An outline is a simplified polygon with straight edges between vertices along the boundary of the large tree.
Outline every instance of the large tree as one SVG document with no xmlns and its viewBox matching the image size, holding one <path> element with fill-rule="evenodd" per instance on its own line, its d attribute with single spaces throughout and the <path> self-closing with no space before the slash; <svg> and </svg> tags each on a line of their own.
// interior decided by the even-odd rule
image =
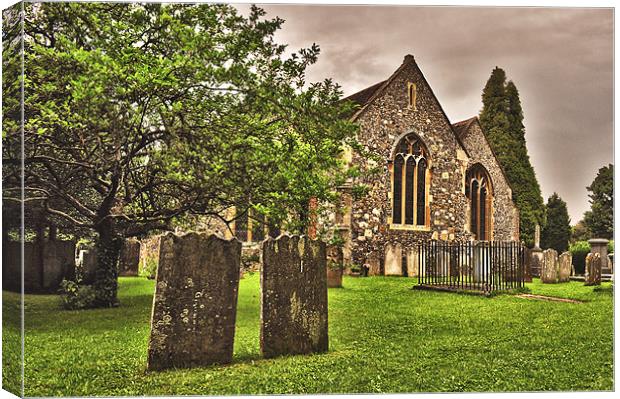
<svg viewBox="0 0 620 399">
<path fill-rule="evenodd" d="M 519 211 L 520 223 L 520 236 L 522 240 L 531 245 L 534 239 L 534 234 L 536 223 L 543 227 L 545 222 L 544 204 L 539 185 L 527 151 L 523 121 L 523 113 L 518 91 L 513 81 L 506 81 L 506 73 L 496 66 L 487 82 L 482 94 L 483 107 L 480 113 L 480 120 L 491 146 L 505 171 L 510 185 L 513 191 L 513 199 Z"/>
<path fill-rule="evenodd" d="M 275 43 L 274 35 L 284 22 L 280 18 L 264 19 L 265 11 L 253 6 L 246 17 L 229 5 L 74 3 L 26 4 L 25 29 L 25 182 L 26 196 L 41 205 L 49 215 L 96 232 L 97 267 L 94 306 L 113 306 L 116 302 L 118 256 L 123 237 L 143 235 L 154 229 L 170 229 L 174 221 L 187 214 L 206 215 L 230 222 L 230 208 L 236 208 L 238 216 L 254 206 L 275 221 L 286 215 L 290 224 L 304 225 L 309 199 L 328 200 L 345 176 L 340 158 L 344 142 L 353 145 L 355 126 L 342 117 L 352 111 L 349 103 L 340 103 L 341 90 L 331 81 L 307 84 L 304 70 L 318 59 L 318 45 L 284 58 L 285 46 Z M 19 159 L 7 155 L 5 162 L 18 163 Z"/>
<path fill-rule="evenodd" d="M 590 199 L 591 210 L 586 212 L 584 216 L 584 222 L 595 238 L 602 238 L 613 239 L 613 218 L 614 214 L 613 203 L 613 180 L 614 166 L 610 164 L 599 169 L 597 175 L 591 185 L 587 187 Z"/>
<path fill-rule="evenodd" d="M 570 220 L 566 204 L 557 193 L 553 193 L 549 198 L 546 205 L 546 226 L 542 229 L 541 240 L 541 244 L 543 248 L 552 248 L 561 253 L 567 250 L 571 236 L 571 231 Z"/>
</svg>

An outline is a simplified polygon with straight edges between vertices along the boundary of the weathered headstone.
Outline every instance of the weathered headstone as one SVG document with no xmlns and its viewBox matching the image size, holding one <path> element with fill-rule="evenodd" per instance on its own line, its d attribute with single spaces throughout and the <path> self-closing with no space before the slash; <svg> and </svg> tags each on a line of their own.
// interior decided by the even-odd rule
<svg viewBox="0 0 620 399">
<path fill-rule="evenodd" d="M 124 243 L 121 250 L 119 262 L 119 276 L 137 276 L 138 272 L 140 257 L 140 242 L 135 239 L 127 239 Z"/>
<path fill-rule="evenodd" d="M 260 345 L 263 356 L 269 358 L 289 354 L 302 354 L 328 351 L 328 318 L 326 272 L 326 243 L 304 237 L 282 235 L 276 239 L 268 239 L 263 242 L 263 259 L 261 277 L 261 318 Z"/>
<path fill-rule="evenodd" d="M 547 249 L 543 251 L 543 258 L 541 268 L 541 281 L 544 283 L 558 283 L 559 279 L 559 264 L 557 252 L 553 249 Z"/>
<path fill-rule="evenodd" d="M 212 234 L 189 233 L 181 236 L 169 233 L 161 237 L 156 286 L 151 321 L 151 331 L 148 349 L 147 369 L 154 370 L 203 366 L 219 363 L 228 363 L 232 361 L 240 266 L 241 242 L 235 239 L 227 240 Z"/>
<path fill-rule="evenodd" d="M 402 268 L 402 246 L 398 243 L 394 244 L 388 243 L 385 248 L 385 260 L 384 264 L 386 276 L 402 276 L 403 273 Z"/>
<path fill-rule="evenodd" d="M 608 256 L 607 258 L 608 246 L 609 240 L 601 238 L 595 238 L 587 241 L 590 245 L 591 249 L 591 253 L 599 253 L 601 260 L 601 264 L 602 274 L 612 274 L 611 264 L 608 264 Z"/>
<path fill-rule="evenodd" d="M 76 264 L 76 274 L 78 278 L 82 283 L 87 285 L 91 284 L 95 281 L 97 265 L 97 259 L 96 250 L 93 248 L 80 251 L 78 257 Z"/>
<path fill-rule="evenodd" d="M 75 275 L 75 245 L 75 241 L 50 240 L 43 243 L 42 254 L 43 275 L 42 289 L 55 289 L 59 287 L 61 282 L 64 278 L 70 278 Z"/>
<path fill-rule="evenodd" d="M 326 250 L 327 252 L 327 284 L 328 288 L 337 288 L 342 287 L 343 266 L 343 251 L 341 246 L 333 245 L 329 245 Z"/>
<path fill-rule="evenodd" d="M 585 279 L 585 286 L 600 285 L 601 283 L 602 264 L 600 254 L 598 253 L 590 253 L 586 256 Z"/>
<path fill-rule="evenodd" d="M 377 255 L 373 254 L 369 258 L 367 262 L 368 266 L 368 275 L 371 276 L 377 276 L 381 275 L 381 264 L 380 259 Z"/>
<path fill-rule="evenodd" d="M 559 256 L 559 282 L 569 282 L 572 268 L 572 255 L 570 252 L 566 251 Z"/>
<path fill-rule="evenodd" d="M 418 250 L 415 246 L 406 251 L 407 263 L 407 273 L 408 277 L 417 277 L 419 273 L 419 267 Z"/>
</svg>

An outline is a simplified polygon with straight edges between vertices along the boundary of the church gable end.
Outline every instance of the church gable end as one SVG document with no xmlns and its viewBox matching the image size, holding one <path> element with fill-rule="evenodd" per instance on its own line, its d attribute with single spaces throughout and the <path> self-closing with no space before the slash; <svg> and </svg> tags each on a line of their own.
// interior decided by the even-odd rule
<svg viewBox="0 0 620 399">
<path fill-rule="evenodd" d="M 467 156 L 444 112 L 427 81 L 411 56 L 406 56 L 404 62 L 390 78 L 353 95 L 349 99 L 360 103 L 361 107 L 352 118 L 360 125 L 359 140 L 366 149 L 379 156 L 383 164 L 377 166 L 373 160 L 354 155 L 352 162 L 362 169 L 382 166 L 380 173 L 359 182 L 367 185 L 371 190 L 366 197 L 354 202 L 351 217 L 351 231 L 353 262 L 365 264 L 370 257 L 382 258 L 387 245 L 400 244 L 405 248 L 408 244 L 433 239 L 467 239 L 471 235 L 465 230 L 466 212 L 466 202 L 463 185 Z"/>
</svg>

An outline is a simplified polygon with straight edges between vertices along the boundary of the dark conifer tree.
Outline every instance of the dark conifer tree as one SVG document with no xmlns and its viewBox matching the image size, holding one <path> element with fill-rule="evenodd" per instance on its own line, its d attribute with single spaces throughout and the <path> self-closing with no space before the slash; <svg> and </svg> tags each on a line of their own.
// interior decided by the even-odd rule
<svg viewBox="0 0 620 399">
<path fill-rule="evenodd" d="M 571 230 L 569 217 L 566 204 L 556 192 L 547 200 L 546 210 L 547 222 L 542 231 L 541 244 L 543 248 L 552 248 L 561 253 L 567 250 L 571 236 Z"/>
<path fill-rule="evenodd" d="M 584 218 L 584 222 L 595 238 L 602 238 L 613 239 L 613 178 L 614 168 L 611 163 L 607 166 L 600 168 L 596 177 L 592 183 L 587 189 L 591 194 L 589 194 L 591 206 L 591 210 L 585 213 Z"/>
<path fill-rule="evenodd" d="M 510 185 L 513 191 L 513 198 L 518 209 L 520 218 L 521 239 L 531 246 L 533 242 L 535 225 L 538 224 L 544 227 L 544 205 L 539 185 L 528 155 L 525 139 L 525 129 L 523 123 L 523 113 L 518 91 L 513 81 L 506 82 L 506 74 L 501 68 L 495 67 L 482 93 L 483 107 L 479 117 L 490 144 L 506 173 Z"/>
</svg>

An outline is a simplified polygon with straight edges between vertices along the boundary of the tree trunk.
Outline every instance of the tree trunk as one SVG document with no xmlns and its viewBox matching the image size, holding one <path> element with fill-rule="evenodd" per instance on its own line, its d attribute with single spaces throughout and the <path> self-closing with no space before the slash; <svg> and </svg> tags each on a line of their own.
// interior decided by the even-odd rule
<svg viewBox="0 0 620 399">
<path fill-rule="evenodd" d="M 97 229 L 99 236 L 96 243 L 97 263 L 97 268 L 95 276 L 95 281 L 93 285 L 96 295 L 95 306 L 100 307 L 110 307 L 118 305 L 117 295 L 118 281 L 118 264 L 122 243 L 122 238 L 116 230 L 114 223 L 109 220 L 100 224 Z"/>
</svg>

